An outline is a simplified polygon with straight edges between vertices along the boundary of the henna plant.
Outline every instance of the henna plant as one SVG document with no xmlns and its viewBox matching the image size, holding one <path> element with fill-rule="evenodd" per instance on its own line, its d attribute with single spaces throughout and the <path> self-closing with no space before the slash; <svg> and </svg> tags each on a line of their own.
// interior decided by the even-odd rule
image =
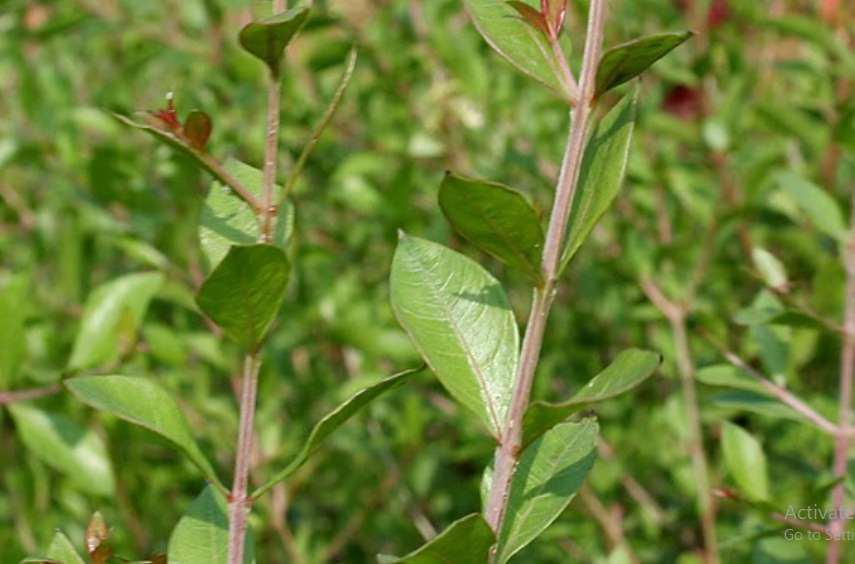
<svg viewBox="0 0 855 564">
<path fill-rule="evenodd" d="M 449 562 L 505 562 L 534 539 L 561 514 L 579 490 L 596 457 L 597 423 L 590 418 L 577 423 L 566 421 L 585 406 L 614 397 L 633 388 L 652 375 L 661 362 L 658 354 L 634 349 L 626 351 L 569 401 L 556 404 L 530 400 L 548 318 L 560 276 L 617 194 L 625 171 L 634 123 L 636 91 L 633 86 L 605 116 L 599 113 L 607 92 L 630 81 L 691 36 L 690 32 L 657 34 L 619 46 L 601 55 L 607 1 L 591 0 L 581 71 L 577 81 L 566 58 L 562 34 L 567 7 L 567 0 L 542 0 L 539 7 L 523 1 L 463 0 L 479 31 L 496 51 L 521 70 L 541 82 L 571 106 L 569 134 L 548 225 L 545 234 L 536 213 L 521 194 L 505 186 L 447 174 L 439 190 L 439 203 L 452 228 L 475 246 L 525 274 L 533 288 L 532 303 L 521 348 L 514 314 L 499 282 L 477 263 L 441 245 L 402 234 L 392 267 L 391 298 L 398 319 L 450 395 L 476 414 L 496 441 L 495 458 L 484 479 L 484 511 L 457 521 L 439 537 L 406 557 L 381 557 L 383 563 L 416 563 L 429 554 Z"/>
<path fill-rule="evenodd" d="M 170 93 L 165 110 L 143 113 L 139 122 L 116 114 L 122 123 L 147 132 L 207 170 L 215 179 L 202 208 L 199 232 L 201 247 L 211 272 L 196 293 L 196 304 L 207 319 L 244 352 L 239 409 L 239 424 L 232 487 L 228 489 L 193 437 L 192 428 L 169 392 L 151 379 L 118 375 L 80 376 L 65 380 L 65 386 L 84 403 L 157 433 L 184 454 L 209 482 L 172 533 L 166 557 L 169 562 L 189 564 L 254 563 L 254 551 L 246 520 L 253 502 L 276 485 L 292 476 L 334 431 L 371 401 L 402 384 L 411 371 L 396 374 L 360 391 L 319 422 L 291 463 L 250 494 L 249 487 L 257 387 L 266 337 L 286 297 L 290 268 L 287 253 L 294 224 L 294 208 L 289 197 L 298 177 L 341 100 L 356 65 L 356 50 L 352 50 L 342 79 L 326 111 L 298 159 L 283 188 L 277 185 L 277 171 L 281 88 L 285 52 L 306 21 L 310 10 L 304 6 L 284 11 L 283 2 L 275 2 L 273 16 L 247 25 L 240 33 L 240 46 L 267 66 L 269 82 L 263 171 L 233 159 L 220 163 L 205 149 L 212 130 L 212 119 L 200 110 L 191 111 L 182 124 Z M 127 306 L 139 313 L 162 282 L 161 274 L 143 274 L 114 288 L 108 288 L 86 310 L 79 339 L 69 364 L 72 371 L 97 366 L 114 355 L 85 339 L 106 326 L 103 314 L 105 295 L 120 307 Z M 46 559 L 32 562 L 83 562 L 63 534 L 58 533 Z M 105 542 L 108 529 L 103 524 L 100 537 L 87 535 L 87 549 L 94 564 L 104 562 L 112 554 Z"/>
</svg>

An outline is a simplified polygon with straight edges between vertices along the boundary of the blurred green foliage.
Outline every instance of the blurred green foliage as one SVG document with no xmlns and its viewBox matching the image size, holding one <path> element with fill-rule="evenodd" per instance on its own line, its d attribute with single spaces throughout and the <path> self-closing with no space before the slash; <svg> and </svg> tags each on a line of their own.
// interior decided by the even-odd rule
<svg viewBox="0 0 855 564">
<path fill-rule="evenodd" d="M 790 178 L 815 184 L 847 218 L 855 174 L 852 20 L 830 33 L 811 2 L 791 0 L 611 2 L 607 46 L 657 31 L 693 28 L 699 36 L 643 78 L 628 184 L 569 269 L 549 324 L 536 398 L 566 400 L 622 349 L 637 345 L 661 351 L 666 359 L 659 379 L 597 410 L 608 448 L 590 475 L 589 488 L 542 537 L 518 556 L 526 562 L 629 562 L 627 547 L 643 562 L 695 562 L 700 540 L 691 463 L 684 448 L 685 418 L 669 324 L 644 295 L 638 281 L 649 277 L 673 300 L 691 296 L 691 321 L 835 420 L 840 338 L 823 325 L 746 323 L 745 309 L 796 307 L 839 324 L 844 294 L 840 247 Z M 237 45 L 237 32 L 252 16 L 244 0 L 107 0 L 3 1 L 0 16 L 0 391 L 49 386 L 74 373 L 151 375 L 178 396 L 208 458 L 229 469 L 238 422 L 234 390 L 240 351 L 211 332 L 193 307 L 192 294 L 205 273 L 196 236 L 200 207 L 211 179 L 149 138 L 123 127 L 105 112 L 161 109 L 172 90 L 181 116 L 198 107 L 213 117 L 210 153 L 260 166 L 263 152 L 265 69 Z M 565 137 L 566 106 L 495 56 L 474 29 L 458 0 L 319 0 L 285 67 L 281 162 L 288 171 L 335 90 L 352 43 L 360 48 L 360 60 L 345 100 L 293 192 L 298 216 L 289 299 L 268 344 L 259 393 L 256 486 L 288 462 L 319 418 L 367 382 L 421 362 L 391 314 L 387 281 L 398 230 L 478 253 L 453 235 L 435 200 L 445 170 L 513 185 L 546 210 Z M 253 519 L 259 562 L 372 562 L 376 553 L 405 554 L 434 531 L 479 508 L 478 483 L 493 451 L 474 418 L 450 403 L 435 380 L 423 375 L 378 403 L 341 430 L 288 484 L 256 504 Z M 86 523 L 96 509 L 106 516 L 117 553 L 135 559 L 163 552 L 170 533 L 203 486 L 193 467 L 148 432 L 87 409 L 65 392 L 34 400 L 18 413 L 0 410 L 0 562 L 44 552 L 58 527 L 80 548 Z M 824 543 L 787 541 L 770 512 L 828 502 L 831 439 L 763 404 L 743 389 L 702 386 L 700 403 L 714 486 L 735 490 L 752 479 L 731 474 L 721 444 L 724 420 L 748 430 L 768 459 L 768 502 L 757 506 L 730 497 L 717 499 L 722 557 L 731 562 L 811 562 L 824 552 Z M 86 300 L 103 284 L 129 274 L 157 271 L 165 277 L 144 317 L 116 322 L 122 345 L 98 368 L 69 365 Z M 98 469 L 112 468 L 116 485 L 95 484 L 39 452 L 20 427 L 24 417 L 106 445 Z M 480 261 L 505 281 L 519 316 L 527 307 L 526 281 L 484 254 Z M 690 347 L 699 368 L 723 363 L 717 350 L 693 332 Z M 765 288 L 770 261 L 755 259 L 754 247 L 763 248 L 785 271 L 787 287 Z M 576 1 L 568 18 L 568 35 L 579 48 L 587 2 Z"/>
</svg>

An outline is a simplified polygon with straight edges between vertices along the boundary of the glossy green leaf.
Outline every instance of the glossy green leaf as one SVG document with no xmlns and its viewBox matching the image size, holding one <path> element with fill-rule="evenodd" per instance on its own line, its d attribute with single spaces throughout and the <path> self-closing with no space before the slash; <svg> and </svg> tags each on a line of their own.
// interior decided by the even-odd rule
<svg viewBox="0 0 855 564">
<path fill-rule="evenodd" d="M 455 522 L 435 538 L 417 550 L 403 557 L 395 557 L 383 555 L 378 556 L 378 564 L 487 564 L 490 550 L 495 541 L 494 534 L 481 514 L 472 514 Z"/>
<path fill-rule="evenodd" d="M 415 344 L 428 364 L 451 395 L 474 412 L 496 437 L 506 420 L 519 358 L 519 341 L 518 330 L 509 301 L 499 282 L 474 261 L 441 245 L 414 237 L 402 236 L 393 261 L 390 285 L 391 300 L 396 316 Z"/>
<path fill-rule="evenodd" d="M 2 353 L 0 353 L 0 390 L 8 389 L 14 385 L 19 374 L 20 367 L 26 353 L 25 324 L 28 302 L 28 295 L 31 289 L 31 284 L 25 276 L 16 276 L 0 290 L 0 343 L 2 343 Z"/>
<path fill-rule="evenodd" d="M 169 540 L 167 557 L 169 564 L 227 564 L 228 560 L 229 525 L 226 498 L 210 486 L 205 488 L 180 519 Z M 254 541 L 251 529 L 248 529 L 245 544 L 243 564 L 251 564 L 255 563 Z"/>
<path fill-rule="evenodd" d="M 536 213 L 521 194 L 503 185 L 473 180 L 447 173 L 439 190 L 439 202 L 445 216 L 455 230 L 477 247 L 495 256 L 507 264 L 522 271 L 536 284 L 542 284 L 541 261 L 544 239 L 542 227 Z"/>
<path fill-rule="evenodd" d="M 283 250 L 271 245 L 233 246 L 224 259 L 202 285 L 196 297 L 196 301 L 201 310 L 231 338 L 252 352 L 258 349 L 275 318 L 284 299 L 291 267 Z"/>
<path fill-rule="evenodd" d="M 114 485 L 111 463 L 105 446 L 99 437 L 85 427 L 59 414 L 55 414 L 20 404 L 9 406 L 19 437 L 30 452 L 49 466 L 63 473 L 82 489 L 90 493 L 107 496 L 113 495 Z"/>
<path fill-rule="evenodd" d="M 685 31 L 679 32 L 661 33 L 640 38 L 615 47 L 607 51 L 602 58 L 597 69 L 596 86 L 596 97 L 600 96 L 609 90 L 627 82 L 638 76 L 660 59 L 693 36 L 694 32 Z"/>
<path fill-rule="evenodd" d="M 522 19 L 517 10 L 503 0 L 463 0 L 465 5 L 477 29 L 494 50 L 524 73 L 538 80 L 567 102 L 573 101 L 573 95 L 564 77 L 559 60 L 556 56 L 547 38 L 538 30 Z M 534 5 L 531 1 L 525 2 Z"/>
<path fill-rule="evenodd" d="M 562 272 L 582 245 L 599 220 L 611 205 L 619 191 L 626 171 L 634 126 L 637 90 L 633 90 L 607 114 L 603 117 L 594 130 L 586 147 L 577 187 L 577 192 L 569 220 L 567 242 L 562 259 L 561 268 Z"/>
<path fill-rule="evenodd" d="M 292 9 L 262 21 L 250 23 L 241 30 L 239 36 L 239 42 L 245 50 L 266 64 L 274 76 L 278 76 L 286 48 L 299 32 L 303 26 L 309 14 L 309 9 L 304 7 Z"/>
<path fill-rule="evenodd" d="M 253 493 L 252 497 L 256 498 L 268 491 L 276 484 L 292 476 L 318 449 L 329 436 L 350 419 L 364 407 L 379 397 L 403 385 L 408 377 L 423 370 L 420 368 L 399 373 L 378 382 L 361 390 L 331 412 L 315 425 L 298 455 L 293 459 L 291 463 L 266 484 Z"/>
<path fill-rule="evenodd" d="M 769 501 L 769 489 L 766 457 L 760 444 L 751 434 L 741 427 L 726 421 L 722 425 L 722 448 L 728 472 L 734 479 L 739 488 L 753 501 Z"/>
<path fill-rule="evenodd" d="M 525 413 L 523 428 L 523 447 L 530 444 L 554 426 L 562 422 L 575 413 L 590 405 L 610 399 L 626 393 L 652 376 L 662 363 L 662 356 L 653 352 L 636 349 L 630 349 L 620 353 L 610 365 L 586 384 L 583 388 L 568 401 L 560 403 L 551 403 L 540 401 L 533 402 Z"/>
<path fill-rule="evenodd" d="M 211 268 L 217 267 L 232 245 L 254 245 L 259 239 L 260 231 L 258 219 L 252 207 L 236 195 L 226 184 L 216 181 L 212 185 L 201 210 L 199 234 L 202 249 Z M 223 164 L 223 169 L 257 198 L 261 198 L 263 190 L 263 172 L 255 168 L 234 159 L 229 159 Z M 293 232 L 295 219 L 294 206 L 286 200 L 280 207 L 274 231 L 273 244 L 285 250 Z M 281 188 L 277 186 L 275 191 L 280 192 Z"/>
<path fill-rule="evenodd" d="M 830 194 L 815 184 L 791 172 L 781 172 L 776 177 L 779 184 L 804 212 L 815 228 L 841 243 L 846 243 L 849 238 L 849 232 L 841 208 Z"/>
<path fill-rule="evenodd" d="M 90 376 L 73 378 L 65 381 L 65 385 L 75 396 L 88 405 L 96 409 L 108 412 L 122 419 L 150 430 L 164 438 L 171 443 L 201 470 L 205 477 L 223 491 L 226 491 L 210 463 L 200 449 L 193 436 L 190 424 L 169 392 L 152 380 L 145 378 L 113 375 L 115 376 Z"/>
<path fill-rule="evenodd" d="M 163 282 L 163 275 L 158 273 L 144 273 L 124 276 L 101 285 L 87 299 L 69 363 L 69 368 L 76 371 L 111 364 L 119 359 L 121 354 L 133 345 L 139 327 L 151 300 Z"/>
<path fill-rule="evenodd" d="M 596 459 L 598 424 L 593 420 L 587 420 L 580 423 L 561 423 L 550 430 L 523 452 L 514 477 L 507 505 L 506 514 L 499 538 L 496 562 L 502 564 L 534 540 L 562 514 L 583 484 Z"/>
</svg>

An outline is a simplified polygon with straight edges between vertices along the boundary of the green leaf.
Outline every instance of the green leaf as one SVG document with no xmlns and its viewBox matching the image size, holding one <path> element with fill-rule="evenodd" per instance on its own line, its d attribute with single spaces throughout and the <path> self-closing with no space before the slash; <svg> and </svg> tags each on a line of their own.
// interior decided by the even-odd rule
<svg viewBox="0 0 855 564">
<path fill-rule="evenodd" d="M 541 261 L 544 239 L 542 227 L 536 213 L 521 194 L 503 185 L 464 178 L 448 173 L 440 186 L 439 203 L 445 216 L 455 230 L 477 247 L 495 256 L 507 264 L 522 271 L 536 284 L 542 284 Z"/>
<path fill-rule="evenodd" d="M 815 184 L 791 172 L 782 172 L 776 176 L 778 183 L 803 211 L 811 222 L 817 229 L 841 243 L 845 244 L 849 238 L 849 233 L 842 211 L 838 204 L 830 194 Z"/>
<path fill-rule="evenodd" d="M 239 36 L 239 42 L 245 50 L 266 64 L 274 76 L 278 76 L 286 48 L 299 32 L 303 26 L 309 14 L 309 9 L 304 7 L 292 9 L 262 21 L 250 23 L 241 30 Z"/>
<path fill-rule="evenodd" d="M 519 339 L 518 330 L 509 301 L 499 282 L 474 261 L 445 247 L 419 238 L 402 236 L 393 261 L 390 285 L 391 300 L 396 316 L 444 387 L 460 402 L 475 413 L 496 437 L 506 420 L 519 358 Z"/>
<path fill-rule="evenodd" d="M 599 122 L 594 130 L 586 147 L 577 187 L 577 193 L 569 219 L 567 243 L 562 257 L 561 270 L 562 273 L 601 217 L 605 214 L 617 195 L 623 181 L 628 160 L 634 126 L 637 92 L 635 88 Z"/>
<path fill-rule="evenodd" d="M 144 273 L 123 276 L 99 286 L 87 299 L 69 363 L 69 369 L 76 371 L 114 363 L 135 342 L 136 334 L 151 300 L 163 282 L 163 275 L 159 273 Z"/>
<path fill-rule="evenodd" d="M 20 562 L 20 564 L 85 564 L 84 560 L 75 549 L 67 537 L 61 531 L 56 531 L 48 550 L 48 554 L 47 558 L 28 558 Z"/>
<path fill-rule="evenodd" d="M 112 468 L 106 447 L 99 437 L 85 427 L 59 414 L 55 414 L 19 404 L 9 406 L 19 437 L 30 452 L 49 466 L 65 474 L 83 490 L 97 495 L 110 496 L 114 494 L 114 484 Z"/>
<path fill-rule="evenodd" d="M 769 500 L 769 488 L 766 458 L 761 445 L 751 434 L 741 427 L 732 423 L 725 421 L 722 426 L 722 448 L 728 471 L 742 491 L 753 501 L 760 502 Z"/>
<path fill-rule="evenodd" d="M 15 383 L 26 352 L 25 324 L 31 284 L 26 276 L 15 276 L 3 289 L 0 293 L 0 343 L 2 343 L 2 354 L 0 354 L 0 390 L 10 389 Z"/>
<path fill-rule="evenodd" d="M 644 37 L 617 46 L 607 51 L 603 56 L 597 70 L 595 97 L 600 96 L 609 90 L 629 81 L 638 76 L 660 59 L 694 35 L 692 31 L 683 31 L 657 34 Z"/>
<path fill-rule="evenodd" d="M 199 235 L 202 249 L 211 268 L 215 268 L 222 260 L 233 245 L 253 245 L 259 240 L 260 232 L 258 219 L 252 207 L 234 193 L 226 184 L 215 181 L 212 185 L 201 210 Z M 255 168 L 233 159 L 228 159 L 222 168 L 257 198 L 261 198 L 263 190 L 263 172 Z M 286 200 L 280 207 L 274 231 L 273 244 L 285 250 L 294 230 L 295 217 L 294 206 Z M 275 191 L 281 191 L 281 187 L 276 186 Z"/>
<path fill-rule="evenodd" d="M 557 519 L 570 503 L 584 482 L 596 459 L 598 424 L 593 420 L 587 420 L 580 423 L 563 423 L 550 430 L 523 452 L 514 477 L 508 501 L 505 519 L 499 536 L 496 563 L 502 564 L 540 535 L 545 529 Z"/>
<path fill-rule="evenodd" d="M 495 536 L 481 514 L 472 514 L 455 522 L 435 538 L 417 550 L 401 558 L 383 555 L 378 555 L 379 564 L 486 564 L 492 546 L 495 542 Z"/>
<path fill-rule="evenodd" d="M 173 531 L 169 541 L 167 557 L 169 564 L 226 564 L 228 559 L 229 525 L 226 498 L 208 485 L 190 506 Z M 244 564 L 255 564 L 254 548 L 254 540 L 250 528 L 247 533 L 243 560 Z"/>
<path fill-rule="evenodd" d="M 379 397 L 401 386 L 408 377 L 423 370 L 422 368 L 408 370 L 389 377 L 361 390 L 331 412 L 315 425 L 303 447 L 299 453 L 286 468 L 281 471 L 271 480 L 251 495 L 254 499 L 268 491 L 276 484 L 292 476 L 318 449 L 329 436 L 357 413 L 364 407 Z"/>
<path fill-rule="evenodd" d="M 705 367 L 699 370 L 696 377 L 702 383 L 710 386 L 734 388 L 752 392 L 764 396 L 770 396 L 769 391 L 759 382 L 740 369 L 729 364 L 720 364 Z"/>
<path fill-rule="evenodd" d="M 541 82 L 566 101 L 573 102 L 573 95 L 561 69 L 561 65 L 548 40 L 543 34 L 521 18 L 516 10 L 504 0 L 464 0 L 464 4 L 479 32 L 495 51 L 524 73 Z"/>
<path fill-rule="evenodd" d="M 276 246 L 262 245 L 232 247 L 224 259 L 202 285 L 196 297 L 196 301 L 201 310 L 231 338 L 251 352 L 258 349 L 275 318 L 284 299 L 287 288 L 290 266 L 284 252 Z"/>
<path fill-rule="evenodd" d="M 787 274 L 784 265 L 770 252 L 760 247 L 754 247 L 752 250 L 752 259 L 755 267 L 762 277 L 766 285 L 778 289 L 785 289 L 788 283 Z"/>
<path fill-rule="evenodd" d="M 620 353 L 616 359 L 604 370 L 588 382 L 588 384 L 568 401 L 561 403 L 533 402 L 525 413 L 523 427 L 523 444 L 524 448 L 553 427 L 587 406 L 613 398 L 625 393 L 639 385 L 654 374 L 661 364 L 663 358 L 657 353 L 636 349 L 630 349 Z"/>
<path fill-rule="evenodd" d="M 88 405 L 96 409 L 108 412 L 124 420 L 152 431 L 170 442 L 201 470 L 205 477 L 222 491 L 226 491 L 210 463 L 201 451 L 192 434 L 191 426 L 168 391 L 153 381 L 145 378 L 114 375 L 112 376 L 90 376 L 73 378 L 65 381 L 65 385 L 75 396 Z"/>
</svg>

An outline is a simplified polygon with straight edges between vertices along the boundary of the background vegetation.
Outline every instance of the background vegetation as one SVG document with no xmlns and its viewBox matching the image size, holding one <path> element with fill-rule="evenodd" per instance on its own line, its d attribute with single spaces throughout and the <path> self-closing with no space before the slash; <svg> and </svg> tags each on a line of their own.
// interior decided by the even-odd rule
<svg viewBox="0 0 855 564">
<path fill-rule="evenodd" d="M 756 389 L 726 363 L 721 346 L 810 403 L 821 415 L 836 422 L 845 271 L 841 257 L 855 179 L 853 14 L 822 12 L 815 2 L 788 0 L 653 0 L 611 2 L 607 46 L 660 30 L 694 29 L 700 36 L 656 66 L 642 81 L 634 146 L 625 188 L 560 287 L 545 346 L 537 397 L 558 400 L 575 391 L 625 347 L 641 346 L 663 352 L 661 374 L 631 395 L 598 408 L 604 442 L 587 487 L 558 522 L 518 558 L 528 562 L 699 562 L 702 540 L 697 473 L 692 464 L 694 406 L 684 384 L 695 383 L 721 557 L 725 562 L 812 562 L 826 552 L 825 542 L 783 541 L 787 507 L 830 506 L 832 440 Z M 210 152 L 260 165 L 263 156 L 264 70 L 236 46 L 236 31 L 252 17 L 245 0 L 4 1 L 0 8 L 0 398 L 0 562 L 42 553 L 59 527 L 79 546 L 92 512 L 104 513 L 118 554 L 140 559 L 162 551 L 176 522 L 200 490 L 194 469 L 152 434 L 86 408 L 64 391 L 24 402 L 20 391 L 50 387 L 73 373 L 152 375 L 178 395 L 207 453 L 229 468 L 237 425 L 235 390 L 238 350 L 215 336 L 192 307 L 192 293 L 202 278 L 196 233 L 200 206 L 211 180 L 191 164 L 105 114 L 159 108 L 172 90 L 181 113 L 199 107 L 215 120 Z M 257 460 L 283 466 L 317 419 L 363 384 L 421 362 L 392 315 L 387 280 L 398 229 L 476 253 L 453 235 L 435 202 L 446 169 L 513 185 L 547 208 L 564 141 L 565 106 L 498 58 L 479 37 L 458 0 L 317 0 L 312 17 L 290 52 L 284 89 L 282 167 L 292 165 L 338 83 L 351 43 L 358 43 L 361 57 L 345 100 L 294 192 L 299 220 L 289 301 L 267 349 L 259 393 Z M 461 515 L 478 510 L 480 473 L 494 453 L 472 417 L 456 407 L 428 374 L 366 409 L 290 482 L 256 505 L 253 518 L 259 562 L 372 562 L 376 553 L 405 553 Z M 85 302 L 102 283 L 133 273 L 156 271 L 166 276 L 145 312 L 115 324 L 116 351 L 97 366 L 68 368 Z M 88 452 L 89 467 L 65 464 L 40 437 L 39 425 L 54 426 Z M 573 2 L 567 33 L 579 42 L 587 2 Z M 510 296 L 522 312 L 530 298 L 523 279 Z M 505 279 L 517 276 L 489 257 L 478 257 Z M 748 442 L 727 420 L 757 439 Z"/>
</svg>

